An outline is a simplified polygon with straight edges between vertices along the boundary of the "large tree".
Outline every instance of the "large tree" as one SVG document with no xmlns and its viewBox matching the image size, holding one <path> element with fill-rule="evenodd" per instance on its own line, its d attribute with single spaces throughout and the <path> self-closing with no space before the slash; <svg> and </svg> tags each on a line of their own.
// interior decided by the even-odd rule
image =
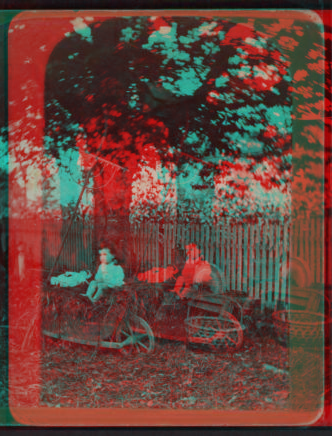
<svg viewBox="0 0 332 436">
<path fill-rule="evenodd" d="M 90 23 L 82 18 L 75 19 L 74 32 L 67 35 L 54 49 L 47 66 L 45 89 L 45 131 L 49 153 L 60 159 L 60 149 L 77 148 L 77 136 L 85 137 L 86 151 L 93 154 L 100 153 L 102 157 L 127 169 L 119 172 L 112 181 L 112 193 L 121 192 L 120 203 L 127 209 L 131 199 L 131 191 L 120 187 L 131 185 L 145 150 L 153 145 L 163 166 L 182 174 L 192 170 L 188 162 L 199 167 L 200 182 L 197 189 L 211 189 L 215 182 L 214 178 L 224 172 L 230 160 L 236 165 L 249 165 L 249 171 L 255 172 L 255 166 L 267 160 L 274 166 L 281 179 L 290 170 L 291 132 L 291 79 L 288 69 L 288 63 L 279 50 L 274 47 L 269 40 L 250 26 L 216 18 L 192 17 L 123 17 Z M 278 187 L 281 181 L 270 176 L 271 183 Z M 73 126 L 77 126 L 77 133 L 73 132 Z"/>
</svg>

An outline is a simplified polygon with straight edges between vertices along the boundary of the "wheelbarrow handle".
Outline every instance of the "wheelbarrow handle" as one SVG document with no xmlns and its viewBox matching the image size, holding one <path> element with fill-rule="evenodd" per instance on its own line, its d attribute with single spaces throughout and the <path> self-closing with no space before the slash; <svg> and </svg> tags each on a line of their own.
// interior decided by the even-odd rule
<svg viewBox="0 0 332 436">
<path fill-rule="evenodd" d="M 233 298 L 224 294 L 217 295 L 213 294 L 204 294 L 200 296 L 202 297 L 200 298 L 207 298 L 212 296 L 215 298 L 219 298 L 221 302 L 221 303 L 226 300 L 231 303 L 235 305 L 239 308 L 240 312 L 240 322 L 242 326 L 243 320 L 243 308 L 240 303 Z M 223 307 L 221 306 L 220 314 L 224 312 Z"/>
</svg>

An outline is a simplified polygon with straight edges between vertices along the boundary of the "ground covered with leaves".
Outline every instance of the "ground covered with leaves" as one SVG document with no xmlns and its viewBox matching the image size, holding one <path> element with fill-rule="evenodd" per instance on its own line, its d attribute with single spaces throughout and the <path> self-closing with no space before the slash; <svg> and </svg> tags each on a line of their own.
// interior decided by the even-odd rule
<svg viewBox="0 0 332 436">
<path fill-rule="evenodd" d="M 286 410 L 290 408 L 295 384 L 298 398 L 294 400 L 304 407 L 317 407 L 323 390 L 322 355 L 300 347 L 295 351 L 277 341 L 270 316 L 263 317 L 255 330 L 246 330 L 242 347 L 231 353 L 194 349 L 183 342 L 157 339 L 153 353 L 125 356 L 119 351 L 72 343 L 42 335 L 40 343 L 33 344 L 35 334 L 29 327 L 39 305 L 33 299 L 28 306 L 19 298 L 13 298 L 13 310 L 20 315 L 11 325 L 9 340 L 10 356 L 9 362 L 10 398 L 18 407 L 35 407 L 37 403 L 42 407 L 97 408 L 132 408 L 249 410 Z M 26 332 L 30 332 L 31 340 L 23 347 Z"/>
<path fill-rule="evenodd" d="M 23 344 L 30 325 L 38 306 L 33 300 L 21 307 L 24 303 L 18 292 L 17 298 L 13 295 L 12 303 L 17 313 L 22 314 L 11 327 L 12 334 L 9 340 L 10 349 L 10 366 L 11 396 L 16 405 L 24 407 L 38 403 L 41 407 L 120 408 L 202 409 L 268 410 L 288 408 L 290 385 L 288 349 L 273 338 L 270 332 L 250 337 L 245 334 L 243 346 L 233 353 L 215 353 L 190 349 L 182 342 L 156 339 L 154 353 L 125 356 L 119 351 L 107 349 L 97 349 L 92 346 L 77 344 L 42 336 L 41 343 L 34 348 L 27 342 L 25 350 Z M 29 334 L 33 337 L 33 331 Z"/>
<path fill-rule="evenodd" d="M 137 408 L 202 409 L 232 409 L 253 410 L 282 409 L 286 407 L 289 394 L 289 374 L 287 368 L 287 350 L 272 339 L 268 339 L 262 343 L 251 340 L 246 341 L 239 352 L 231 354 L 217 354 L 188 349 L 182 342 L 158 340 L 153 354 L 147 354 L 124 356 L 118 351 L 100 350 L 87 346 L 72 344 L 48 338 L 44 343 L 41 376 L 42 381 L 41 398 L 41 405 L 53 407 Z"/>
</svg>

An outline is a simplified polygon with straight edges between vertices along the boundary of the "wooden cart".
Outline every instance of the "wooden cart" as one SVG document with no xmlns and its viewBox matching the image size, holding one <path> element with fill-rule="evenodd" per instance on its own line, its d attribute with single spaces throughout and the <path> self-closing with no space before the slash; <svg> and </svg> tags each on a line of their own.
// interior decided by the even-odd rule
<svg viewBox="0 0 332 436">
<path fill-rule="evenodd" d="M 153 351 L 155 342 L 153 333 L 148 323 L 137 314 L 137 291 L 129 285 L 125 285 L 112 291 L 94 305 L 80 295 L 84 288 L 80 287 L 72 288 L 65 288 L 47 289 L 43 298 L 43 310 L 42 333 L 47 336 L 72 342 L 106 348 L 119 349 L 123 354 L 138 353 L 149 353 Z"/>
<path fill-rule="evenodd" d="M 116 290 L 112 289 L 95 305 L 79 295 L 86 290 L 86 285 L 73 288 L 47 288 L 43 300 L 43 315 L 42 332 L 47 336 L 68 341 L 105 348 L 119 349 L 123 354 L 138 353 L 152 353 L 155 343 L 155 337 L 165 339 L 207 345 L 215 351 L 238 349 L 243 343 L 243 330 L 247 327 L 245 323 L 245 310 L 251 300 L 237 292 L 227 292 L 201 295 L 193 293 L 190 298 L 183 300 L 176 299 L 172 305 L 164 305 L 164 296 L 174 284 L 164 283 L 156 285 L 144 284 L 135 280 Z"/>
</svg>

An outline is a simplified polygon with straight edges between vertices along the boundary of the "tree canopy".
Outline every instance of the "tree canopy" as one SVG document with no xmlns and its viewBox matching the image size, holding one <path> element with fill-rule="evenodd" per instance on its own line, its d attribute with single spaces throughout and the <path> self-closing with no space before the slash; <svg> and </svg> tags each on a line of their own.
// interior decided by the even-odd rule
<svg viewBox="0 0 332 436">
<path fill-rule="evenodd" d="M 10 129 L 19 132 L 24 121 L 27 125 L 24 129 L 33 143 L 34 124 L 44 122 L 44 147 L 50 159 L 55 157 L 58 166 L 67 166 L 66 150 L 80 150 L 80 154 L 93 155 L 100 151 L 104 161 L 122 167 L 115 175 L 104 196 L 112 208 L 134 206 L 142 212 L 161 198 L 165 199 L 167 180 L 176 180 L 177 207 L 201 211 L 205 200 L 209 215 L 254 214 L 269 214 L 279 208 L 283 214 L 289 214 L 291 190 L 305 193 L 308 188 L 318 199 L 323 188 L 320 177 L 315 169 L 322 157 L 322 115 L 324 88 L 323 75 L 325 55 L 318 24 L 307 20 L 238 17 L 227 20 L 219 17 L 162 16 L 106 17 L 84 15 L 63 20 L 63 37 L 50 54 L 46 70 L 44 93 L 44 116 L 27 108 L 26 120 L 18 120 Z M 16 134 L 17 141 L 11 143 L 18 161 L 26 168 L 40 152 L 32 146 L 27 147 L 24 135 Z M 37 78 L 27 76 L 21 91 L 22 102 L 11 101 L 11 105 L 33 106 L 33 94 L 41 91 Z M 292 198 L 294 207 L 309 207 L 309 196 L 303 195 L 301 199 Z M 128 187 L 134 188 L 140 184 L 139 192 L 145 189 L 144 196 L 133 201 L 133 193 Z M 23 41 L 25 26 L 18 26 L 17 44 Z M 149 190 L 138 178 L 140 173 L 150 185 Z M 95 183 L 103 177 L 97 171 L 94 176 Z M 325 109 L 330 110 L 330 101 L 326 99 Z M 295 144 L 291 134 L 297 130 Z M 32 61 L 22 57 L 22 64 Z M 292 164 L 294 181 L 291 188 Z M 39 41 L 47 42 L 46 36 Z"/>
<path fill-rule="evenodd" d="M 165 166 L 173 165 L 177 172 L 188 171 L 188 161 L 202 163 L 199 174 L 203 185 L 214 186 L 214 176 L 224 169 L 224 162 L 230 158 L 245 157 L 252 169 L 256 164 L 271 157 L 279 158 L 277 171 L 290 170 L 290 163 L 287 157 L 291 147 L 291 115 L 290 76 L 286 59 L 269 41 L 251 27 L 216 18 L 192 17 L 124 17 L 88 24 L 79 18 L 76 30 L 64 38 L 53 51 L 47 66 L 45 89 L 46 134 L 49 138 L 50 152 L 58 158 L 58 142 L 65 149 L 76 145 L 71 126 L 76 125 L 84 130 L 89 152 L 97 152 L 105 127 L 105 118 L 108 124 L 107 135 L 102 152 L 108 159 L 130 169 L 126 176 L 133 177 L 145 146 L 157 145 L 158 157 Z"/>
</svg>

